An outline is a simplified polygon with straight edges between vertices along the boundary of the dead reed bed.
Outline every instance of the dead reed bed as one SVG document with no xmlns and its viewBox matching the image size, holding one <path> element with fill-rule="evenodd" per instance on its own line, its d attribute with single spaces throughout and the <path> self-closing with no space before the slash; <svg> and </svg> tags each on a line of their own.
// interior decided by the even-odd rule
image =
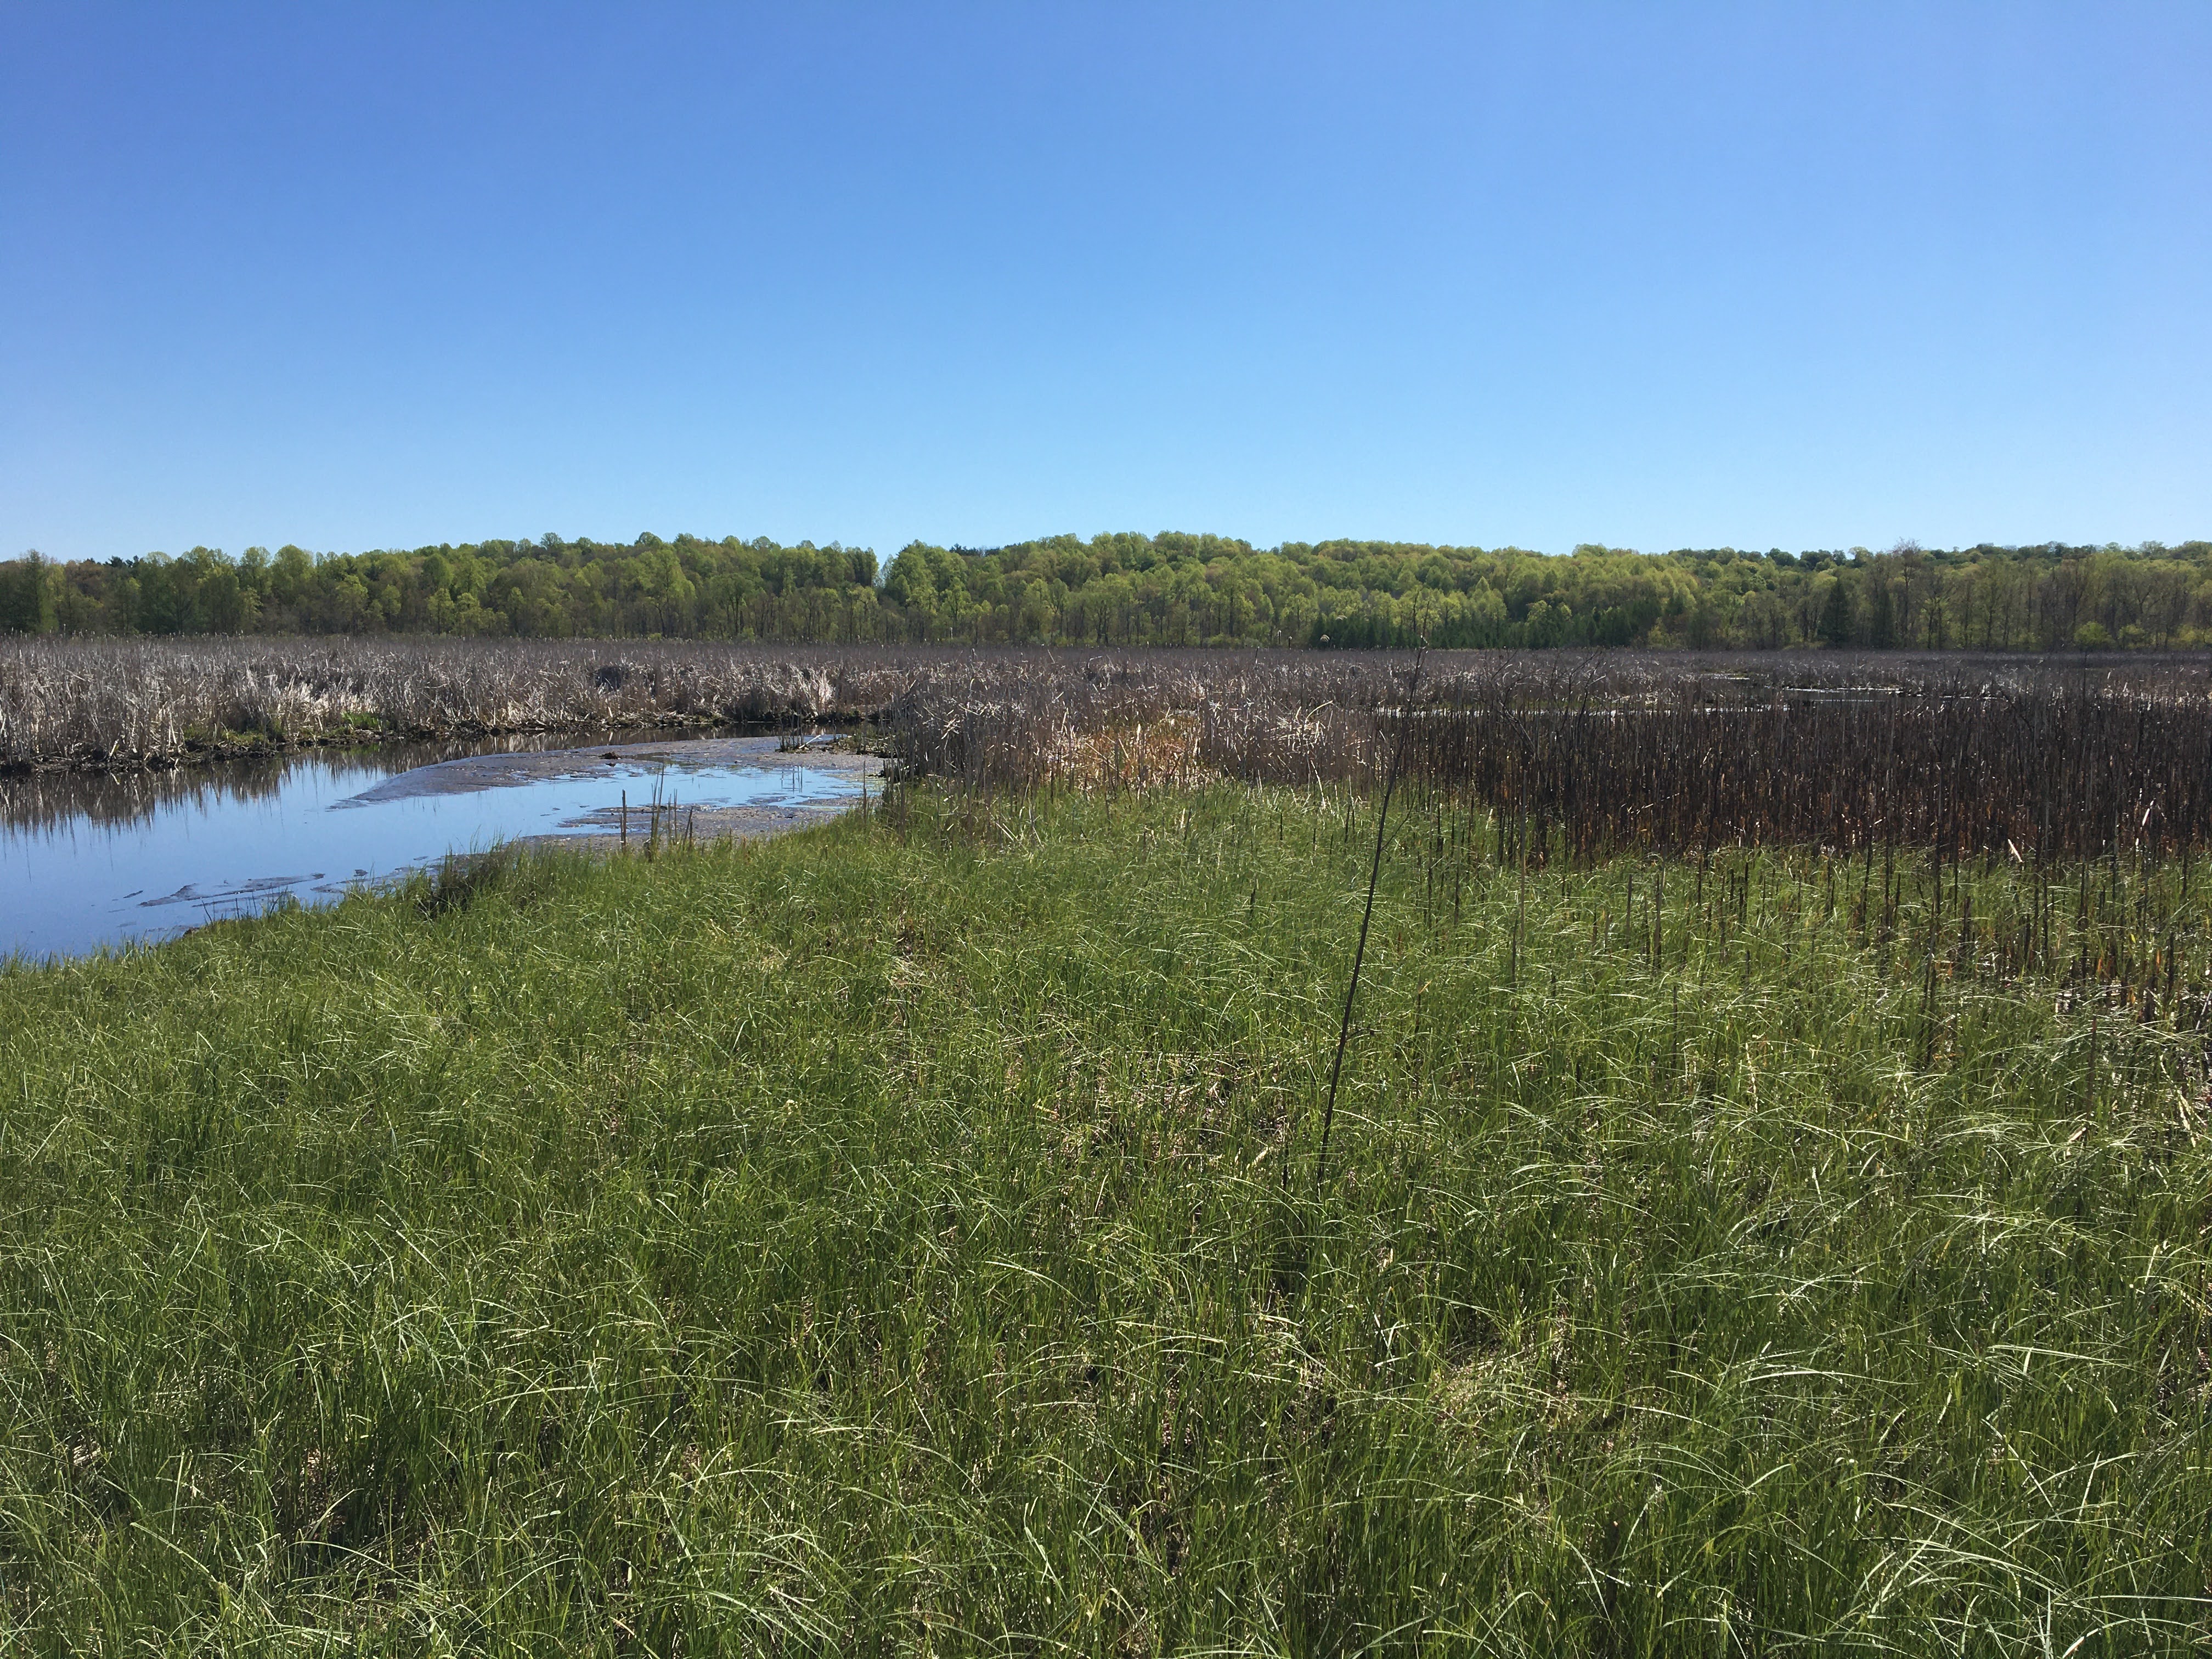
<svg viewBox="0 0 2212 1659">
<path fill-rule="evenodd" d="M 1228 754 L 1290 773 L 1328 775 L 1357 760 L 1372 707 L 1387 701 L 1396 658 L 1389 653 L 752 646 L 642 641 L 474 641 L 431 638 L 74 639 L 0 639 L 0 764 L 169 764 L 213 747 L 286 746 L 385 734 L 422 736 L 744 720 L 892 720 L 938 763 L 954 757 L 995 778 L 1021 767 L 989 750 L 1004 726 L 1020 730 L 1025 745 L 1041 720 L 1084 736 L 1178 713 L 1199 720 L 1212 765 Z M 1631 697 L 1683 679 L 1782 679 L 1814 685 L 1915 678 L 1914 658 L 1788 657 L 1713 659 L 1623 653 L 1567 659 L 1556 653 L 1453 653 L 1435 656 L 1438 687 L 1492 677 L 1569 677 L 1601 696 Z M 2146 662 L 2130 664 L 2137 676 L 2158 672 Z"/>
<path fill-rule="evenodd" d="M 1408 720 L 1408 776 L 1496 819 L 1537 860 L 1779 844 L 1851 849 L 1902 845 L 2029 859 L 2191 850 L 2212 836 L 2212 659 L 2200 655 L 2107 659 L 1868 653 L 1433 653 L 1417 700 L 1406 697 L 1407 656 L 1387 653 L 750 647 L 662 641 L 40 641 L 0 644 L 0 766 L 162 767 L 198 756 L 344 741 L 719 723 L 873 723 L 910 775 L 930 775 L 972 790 L 1146 788 L 1219 780 L 1377 786 L 1396 722 Z"/>
<path fill-rule="evenodd" d="M 1392 658 L 1388 653 L 775 646 L 621 641 L 563 641 L 430 639 L 0 639 L 0 767 L 162 767 L 213 754 L 392 738 L 732 723 L 885 722 L 934 770 L 950 761 L 981 779 L 1002 780 L 1021 769 L 993 746 L 1006 733 L 1030 741 L 1042 721 L 1085 738 L 1173 714 L 1199 721 L 1208 753 L 1265 750 L 1328 767 L 1322 745 L 1355 740 L 1369 724 L 1363 713 L 1387 695 Z"/>
<path fill-rule="evenodd" d="M 1433 654 L 1417 698 L 1405 696 L 1409 660 L 1382 654 L 1328 658 L 1103 662 L 1080 676 L 1023 661 L 965 690 L 939 681 L 893 711 L 908 768 L 983 788 L 1132 787 L 1226 777 L 1273 783 L 1377 785 L 1400 723 L 1407 723 L 1407 774 L 1494 823 L 1501 856 L 1526 844 L 1536 862 L 1760 846 L 1940 848 L 1942 857 L 2084 858 L 2112 851 L 2185 854 L 2212 837 L 2212 663 L 2186 657 L 2123 666 L 2037 659 L 1778 655 L 1729 659 L 1503 653 Z"/>
<path fill-rule="evenodd" d="M 896 654 L 662 643 L 332 640 L 46 640 L 0 641 L 0 765 L 165 766 L 210 753 L 374 739 L 666 725 L 854 719 L 891 701 L 913 676 Z"/>
<path fill-rule="evenodd" d="M 1997 682 L 1952 675 L 1840 693 L 1770 687 L 1759 696 L 1714 698 L 1708 685 L 1686 680 L 1632 702 L 1573 695 L 1571 685 L 1515 684 L 1497 678 L 1453 688 L 1448 702 L 1413 710 L 1409 736 L 1417 772 L 1430 782 L 1487 806 L 1529 837 L 1540 862 L 1557 853 L 1583 862 L 1633 850 L 1686 854 L 1728 846 L 1800 845 L 1844 850 L 1904 846 L 1933 848 L 1938 857 L 2090 858 L 2114 851 L 2185 854 L 2212 836 L 2212 703 L 2201 670 L 2140 678 L 2049 668 Z"/>
</svg>

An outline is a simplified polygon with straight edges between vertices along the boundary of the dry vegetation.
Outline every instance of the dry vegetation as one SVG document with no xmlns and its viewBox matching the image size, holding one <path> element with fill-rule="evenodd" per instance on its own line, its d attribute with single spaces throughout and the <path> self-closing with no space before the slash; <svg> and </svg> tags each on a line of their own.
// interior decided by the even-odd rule
<svg viewBox="0 0 2212 1659">
<path fill-rule="evenodd" d="M 667 724 L 835 718 L 882 706 L 900 686 L 896 653 L 860 659 L 825 650 L 651 644 L 332 641 L 12 641 L 0 645 L 0 765 L 166 765 L 234 748 L 277 748 L 395 735 L 420 737 Z"/>
<path fill-rule="evenodd" d="M 1726 846 L 1809 845 L 1837 849 L 1940 844 L 1946 855 L 2091 856 L 2117 847 L 2171 853 L 2195 848 L 2212 831 L 2212 664 L 2193 658 L 2106 667 L 2051 659 L 1775 654 L 1713 658 L 1459 652 L 1429 657 L 1417 684 L 1407 654 L 1180 654 L 1053 659 L 1041 653 L 999 658 L 993 672 L 916 686 L 891 714 L 912 769 L 988 788 L 1138 787 L 1225 777 L 1268 783 L 1378 782 L 1397 719 L 1409 711 L 1408 774 L 1461 802 L 1492 811 L 1540 864 L 1558 854 L 1585 860 L 1625 850 L 1696 851 Z"/>
<path fill-rule="evenodd" d="M 1054 741 L 1185 714 L 1200 719 L 1209 753 L 1249 748 L 1302 774 L 1333 771 L 1358 750 L 1402 659 L 1392 653 L 733 645 L 655 641 L 495 641 L 313 640 L 0 640 L 0 767 L 167 767 L 217 753 L 393 738 L 757 722 L 883 722 L 906 732 L 933 764 L 962 744 L 975 764 L 1000 735 L 1027 744 L 1048 726 Z M 989 767 L 994 781 L 1013 777 L 1003 761 Z M 1478 664 L 1480 653 L 1453 653 L 1454 661 Z"/>
<path fill-rule="evenodd" d="M 2118 847 L 2193 848 L 2212 827 L 2212 664 L 2199 657 L 2109 660 L 1802 653 L 1708 657 L 1632 653 L 1451 653 L 1431 655 L 1415 688 L 1406 654 L 1374 653 L 773 647 L 644 642 L 70 641 L 0 647 L 0 768 L 161 769 L 197 757 L 336 742 L 680 725 L 872 723 L 913 770 L 988 789 L 1138 787 L 1225 778 L 1300 784 L 1373 781 L 1400 710 L 1413 710 L 1411 775 L 1503 815 L 1537 850 L 1589 859 L 1626 848 L 1677 851 L 1729 845 L 1942 845 L 1948 854 L 2090 855 Z"/>
</svg>

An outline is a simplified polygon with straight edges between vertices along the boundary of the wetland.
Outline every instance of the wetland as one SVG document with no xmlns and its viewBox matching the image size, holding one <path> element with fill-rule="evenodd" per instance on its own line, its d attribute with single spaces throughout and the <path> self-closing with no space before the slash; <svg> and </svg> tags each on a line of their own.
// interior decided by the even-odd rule
<svg viewBox="0 0 2212 1659">
<path fill-rule="evenodd" d="M 286 903 L 327 904 L 359 888 L 391 884 L 443 859 L 517 842 L 657 845 L 665 838 L 763 835 L 816 821 L 857 802 L 882 763 L 821 741 L 758 736 L 696 736 L 631 731 L 577 747 L 576 734 L 382 745 L 214 762 L 185 769 L 127 774 L 75 770 L 0 776 L 0 955 L 36 958 L 173 938 L 191 927 Z"/>
<path fill-rule="evenodd" d="M 161 881 L 109 870 L 110 903 L 236 892 L 248 915 L 154 945 L 0 966 L 0 1648 L 33 1651 L 775 1653 L 2188 1653 L 2212 1644 L 2212 680 L 2202 659 L 2114 665 L 1996 659 L 1039 653 L 775 660 L 606 643 L 575 651 L 169 657 L 160 697 L 60 696 L 19 734 L 18 823 L 95 848 L 227 799 Z M 704 723 L 758 689 L 803 685 L 874 718 L 886 761 L 586 726 L 594 708 Z M 285 707 L 453 743 L 170 768 L 204 732 L 265 731 Z M 293 858 L 307 831 L 424 813 L 435 833 L 368 859 Z M 708 814 L 763 827 L 823 815 L 792 835 L 717 837 Z M 448 862 L 432 849 L 481 833 L 502 856 Z"/>
</svg>

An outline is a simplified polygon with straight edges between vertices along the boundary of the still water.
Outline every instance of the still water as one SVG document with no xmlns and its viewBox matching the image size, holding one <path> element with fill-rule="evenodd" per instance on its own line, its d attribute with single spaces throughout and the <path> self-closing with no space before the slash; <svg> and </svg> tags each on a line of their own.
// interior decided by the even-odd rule
<svg viewBox="0 0 2212 1659">
<path fill-rule="evenodd" d="M 392 881 L 451 854 L 522 838 L 620 836 L 645 840 L 657 799 L 662 833 L 763 834 L 813 821 L 861 799 L 876 763 L 863 756 L 781 751 L 769 738 L 644 740 L 617 734 L 586 748 L 550 749 L 512 741 L 437 749 L 398 746 L 239 763 L 130 778 L 52 773 L 0 781 L 0 959 L 72 955 L 135 941 L 160 941 L 213 920 L 252 913 L 276 902 L 330 903 L 354 887 Z"/>
</svg>

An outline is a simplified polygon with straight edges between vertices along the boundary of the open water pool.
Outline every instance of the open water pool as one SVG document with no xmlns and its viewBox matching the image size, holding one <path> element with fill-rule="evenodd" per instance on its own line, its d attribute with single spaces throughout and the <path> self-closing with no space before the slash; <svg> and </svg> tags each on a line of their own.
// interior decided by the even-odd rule
<svg viewBox="0 0 2212 1659">
<path fill-rule="evenodd" d="M 0 957 L 40 958 L 173 937 L 195 926 L 287 902 L 330 903 L 356 886 L 389 882 L 444 858 L 511 841 L 588 837 L 647 836 L 657 802 L 662 834 L 761 835 L 819 821 L 861 800 L 879 763 L 873 757 L 811 749 L 782 752 L 773 737 L 615 741 L 580 748 L 456 754 L 424 765 L 421 750 L 369 749 L 216 765 L 153 778 L 51 774 L 0 781 Z"/>
</svg>

